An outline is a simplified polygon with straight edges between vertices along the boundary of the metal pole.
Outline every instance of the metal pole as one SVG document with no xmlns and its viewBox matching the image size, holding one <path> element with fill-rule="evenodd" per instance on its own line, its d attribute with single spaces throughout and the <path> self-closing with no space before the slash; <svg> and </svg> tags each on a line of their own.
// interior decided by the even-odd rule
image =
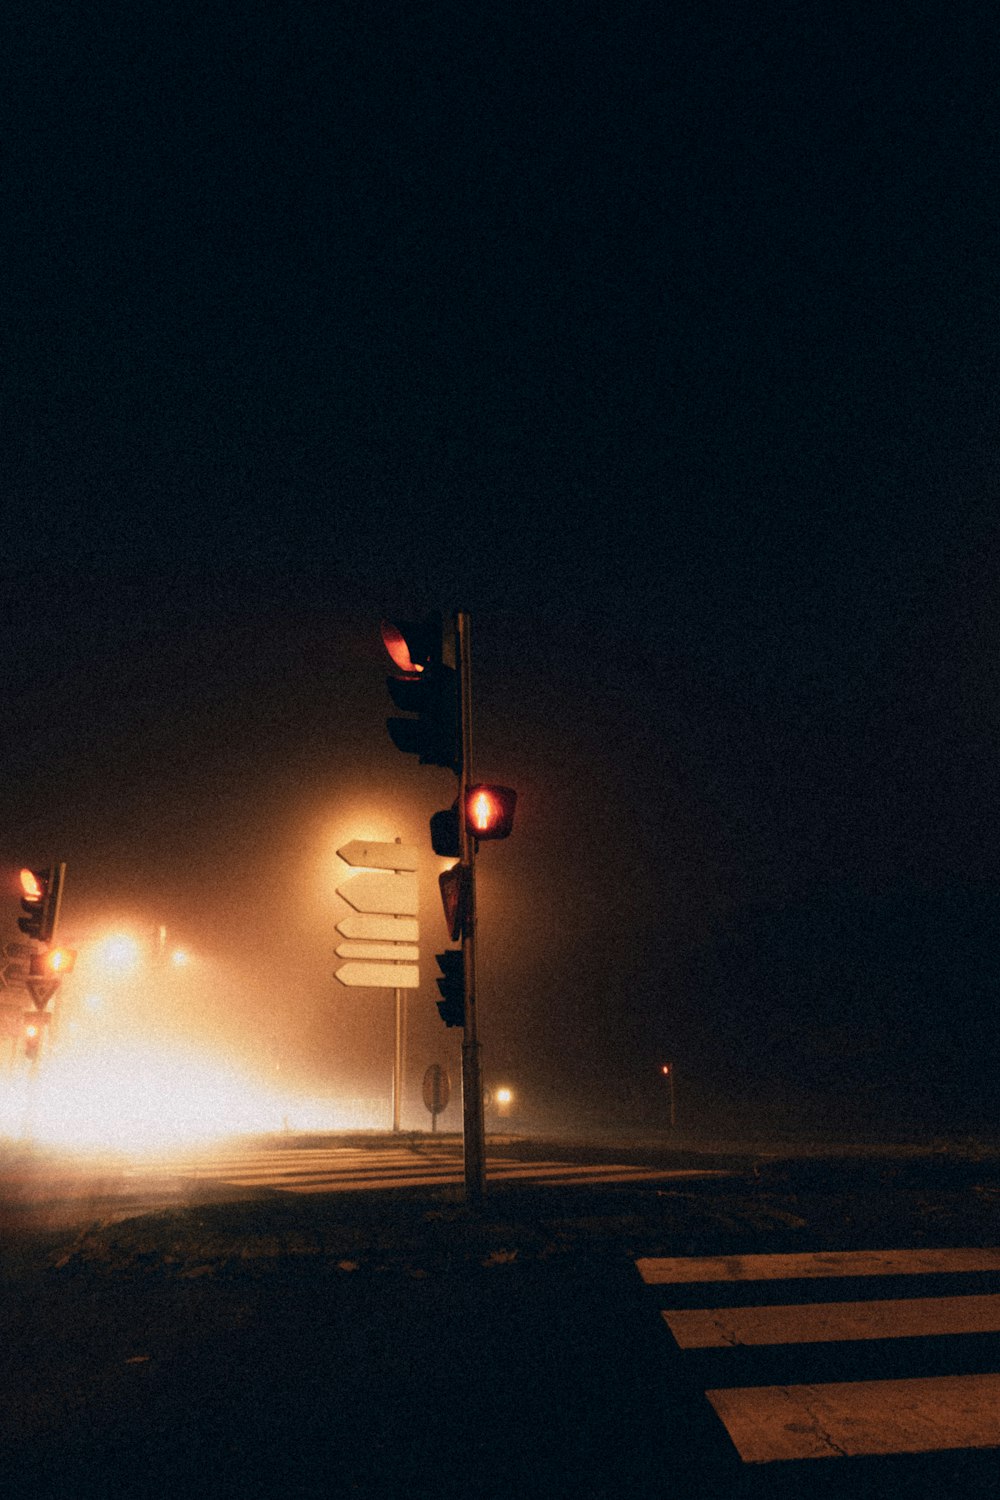
<svg viewBox="0 0 1000 1500">
<path fill-rule="evenodd" d="M 477 923 L 475 869 L 476 840 L 469 835 L 464 812 L 467 787 L 472 783 L 472 726 L 470 625 L 468 613 L 457 612 L 455 618 L 458 663 L 461 742 L 461 769 L 459 781 L 459 831 L 460 863 L 465 868 L 466 900 L 462 939 L 464 984 L 464 1027 L 462 1051 L 464 1164 L 466 1201 L 474 1206 L 482 1202 L 485 1189 L 485 1151 L 481 1057 L 477 1018 L 476 964 L 476 935 Z"/>
<path fill-rule="evenodd" d="M 392 1095 L 393 1103 L 393 1114 L 392 1129 L 394 1133 L 398 1133 L 400 1128 L 400 1103 L 402 1080 L 402 991 L 397 987 L 394 992 L 395 998 L 395 1040 Z"/>
<path fill-rule="evenodd" d="M 403 1059 L 404 1034 L 403 993 L 398 986 L 395 990 L 395 1035 L 393 1081 L 393 1120 L 392 1127 L 393 1133 L 398 1133 L 400 1129 L 401 1102 L 404 1064 Z M 397 836 L 394 843 L 401 844 L 401 838 Z"/>
</svg>

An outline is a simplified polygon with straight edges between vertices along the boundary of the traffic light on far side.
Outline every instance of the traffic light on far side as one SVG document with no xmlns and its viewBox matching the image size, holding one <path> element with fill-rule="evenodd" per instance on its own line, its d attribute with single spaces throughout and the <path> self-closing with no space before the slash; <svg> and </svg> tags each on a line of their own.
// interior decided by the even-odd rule
<svg viewBox="0 0 1000 1500">
<path fill-rule="evenodd" d="M 32 1061 L 37 1060 L 41 1041 L 45 1027 L 50 1018 L 49 1013 L 26 1012 L 24 1018 L 24 1028 L 25 1056 Z"/>
<path fill-rule="evenodd" d="M 467 788 L 465 802 L 466 823 L 470 833 L 479 840 L 492 840 L 506 838 L 512 832 L 517 794 L 512 788 L 493 784 L 476 784 Z"/>
<path fill-rule="evenodd" d="M 60 978 L 72 971 L 77 954 L 75 949 L 56 947 L 43 952 L 36 952 L 31 955 L 29 969 L 32 978 Z"/>
<path fill-rule="evenodd" d="M 21 906 L 26 915 L 18 919 L 19 929 L 28 936 L 46 943 L 50 941 L 57 922 L 65 864 L 58 864 L 45 869 L 35 870 L 25 868 L 20 871 L 20 881 L 22 893 Z"/>
<path fill-rule="evenodd" d="M 443 661 L 442 623 L 439 615 L 431 615 L 421 622 L 382 622 L 381 633 L 387 651 L 401 675 L 388 678 L 387 685 L 393 705 L 408 717 L 387 719 L 387 728 L 395 746 L 405 753 L 416 754 L 421 764 L 440 765 L 460 774 L 461 757 L 457 673 Z"/>
<path fill-rule="evenodd" d="M 436 1004 L 441 1017 L 447 1027 L 465 1026 L 464 979 L 464 957 L 462 949 L 452 949 L 436 955 L 436 961 L 443 972 L 436 982 L 443 999 Z"/>
</svg>

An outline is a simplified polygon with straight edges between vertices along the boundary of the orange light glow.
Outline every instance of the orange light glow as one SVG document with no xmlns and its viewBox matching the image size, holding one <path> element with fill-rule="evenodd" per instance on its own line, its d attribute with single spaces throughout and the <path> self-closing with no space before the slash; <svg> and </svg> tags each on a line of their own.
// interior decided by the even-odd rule
<svg viewBox="0 0 1000 1500">
<path fill-rule="evenodd" d="M 46 965 L 52 973 L 67 973 L 72 970 L 76 955 L 73 950 L 57 948 L 49 952 L 46 958 Z"/>
<path fill-rule="evenodd" d="M 0 1140 L 20 1137 L 30 1097 L 33 1140 L 72 1151 L 109 1149 L 137 1156 L 155 1155 L 204 1146 L 226 1138 L 294 1130 L 323 1131 L 375 1128 L 383 1123 L 382 1113 L 368 1114 L 353 1100 L 320 1099 L 280 1092 L 218 1055 L 184 1042 L 77 1040 L 69 1046 L 65 1027 L 61 1036 L 62 1048 L 49 1054 L 40 1074 L 11 1075 L 0 1094 Z M 33 1020 L 25 1026 L 26 1041 L 40 1038 L 42 1023 Z"/>
<path fill-rule="evenodd" d="M 41 900 L 44 894 L 41 886 L 36 876 L 32 870 L 25 868 L 20 871 L 20 882 L 25 899 L 32 900 Z"/>
<path fill-rule="evenodd" d="M 410 676 L 416 676 L 423 672 L 423 666 L 412 661 L 406 640 L 396 626 L 386 620 L 380 624 L 383 642 L 390 657 L 399 670 Z"/>
</svg>

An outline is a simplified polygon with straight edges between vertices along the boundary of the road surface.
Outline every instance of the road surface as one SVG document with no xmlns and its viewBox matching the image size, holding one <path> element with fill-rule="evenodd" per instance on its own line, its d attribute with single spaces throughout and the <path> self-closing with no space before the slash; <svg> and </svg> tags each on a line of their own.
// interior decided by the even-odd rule
<svg viewBox="0 0 1000 1500">
<path fill-rule="evenodd" d="M 1000 1493 L 997 1439 L 1000 1276 L 996 1160 L 779 1161 L 693 1176 L 691 1162 L 629 1160 L 629 1152 L 491 1147 L 496 1184 L 480 1214 L 463 1207 L 455 1142 L 324 1142 L 259 1143 L 157 1163 L 39 1161 L 7 1154 L 0 1180 L 6 1203 L 0 1331 L 0 1480 L 20 1500 L 98 1495 L 301 1500 L 357 1495 L 377 1500 L 663 1500 L 776 1500 L 781 1497 L 991 1497 Z"/>
</svg>

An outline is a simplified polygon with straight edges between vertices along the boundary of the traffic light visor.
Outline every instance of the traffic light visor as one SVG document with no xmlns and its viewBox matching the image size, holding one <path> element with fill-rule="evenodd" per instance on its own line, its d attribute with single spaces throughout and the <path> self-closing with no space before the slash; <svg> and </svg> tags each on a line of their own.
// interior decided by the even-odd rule
<svg viewBox="0 0 1000 1500">
<path fill-rule="evenodd" d="M 423 672 L 424 665 L 411 659 L 410 646 L 401 629 L 391 621 L 382 621 L 380 629 L 384 645 L 395 666 L 407 676 L 416 676 Z"/>
</svg>

